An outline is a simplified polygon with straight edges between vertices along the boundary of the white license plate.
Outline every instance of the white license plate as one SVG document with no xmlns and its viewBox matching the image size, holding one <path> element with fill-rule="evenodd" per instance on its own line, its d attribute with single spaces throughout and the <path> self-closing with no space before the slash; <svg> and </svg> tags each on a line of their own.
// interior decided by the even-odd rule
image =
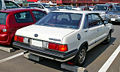
<svg viewBox="0 0 120 72">
<path fill-rule="evenodd" d="M 115 18 L 111 18 L 111 21 L 115 21 Z"/>
<path fill-rule="evenodd" d="M 42 47 L 42 41 L 34 40 L 32 38 L 31 43 L 31 45 L 39 47 Z"/>
</svg>

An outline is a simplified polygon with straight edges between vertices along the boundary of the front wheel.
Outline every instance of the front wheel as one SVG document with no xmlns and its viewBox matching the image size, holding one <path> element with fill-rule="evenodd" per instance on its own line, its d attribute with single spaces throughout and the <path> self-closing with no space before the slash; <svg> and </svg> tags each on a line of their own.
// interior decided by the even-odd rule
<svg viewBox="0 0 120 72">
<path fill-rule="evenodd" d="M 77 54 L 75 58 L 75 63 L 80 66 L 83 64 L 86 58 L 86 49 L 88 49 L 84 46 L 82 46 Z"/>
</svg>

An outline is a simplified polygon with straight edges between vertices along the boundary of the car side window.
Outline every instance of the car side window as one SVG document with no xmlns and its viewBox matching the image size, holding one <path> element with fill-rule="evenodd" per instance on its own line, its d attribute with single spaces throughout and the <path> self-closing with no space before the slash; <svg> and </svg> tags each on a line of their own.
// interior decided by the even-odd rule
<svg viewBox="0 0 120 72">
<path fill-rule="evenodd" d="M 95 20 L 96 25 L 100 25 L 103 24 L 103 23 L 99 15 L 97 14 L 92 14 L 92 18 L 94 22 Z"/>
<path fill-rule="evenodd" d="M 89 14 L 87 17 L 87 21 L 89 29 L 91 27 L 97 26 L 103 24 L 101 19 L 98 14 Z"/>
<path fill-rule="evenodd" d="M 37 22 L 39 20 L 46 15 L 46 13 L 39 11 L 32 11 L 33 14 Z"/>
<path fill-rule="evenodd" d="M 17 23 L 26 23 L 33 22 L 32 16 L 31 15 L 29 11 L 25 11 L 27 12 L 23 12 L 17 13 L 14 15 Z"/>
</svg>

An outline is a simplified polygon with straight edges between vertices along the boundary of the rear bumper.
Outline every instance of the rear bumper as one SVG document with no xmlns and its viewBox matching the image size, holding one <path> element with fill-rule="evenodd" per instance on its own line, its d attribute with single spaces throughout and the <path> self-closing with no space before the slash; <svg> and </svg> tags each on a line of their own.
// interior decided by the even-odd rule
<svg viewBox="0 0 120 72">
<path fill-rule="evenodd" d="M 63 62 L 65 62 L 73 58 L 73 56 L 74 58 L 77 53 L 79 51 L 76 49 L 66 53 L 55 51 L 44 48 L 41 48 L 29 45 L 22 43 L 17 42 L 13 42 L 13 46 L 17 48 L 21 48 L 22 49 L 30 52 L 36 55 L 46 58 L 58 61 Z"/>
<path fill-rule="evenodd" d="M 10 41 L 11 43 L 10 39 L 10 35 L 6 34 L 0 34 L 0 44 L 5 45 L 10 45 Z"/>
<path fill-rule="evenodd" d="M 6 41 L 8 39 L 8 35 L 6 34 L 0 34 L 0 41 Z"/>
</svg>

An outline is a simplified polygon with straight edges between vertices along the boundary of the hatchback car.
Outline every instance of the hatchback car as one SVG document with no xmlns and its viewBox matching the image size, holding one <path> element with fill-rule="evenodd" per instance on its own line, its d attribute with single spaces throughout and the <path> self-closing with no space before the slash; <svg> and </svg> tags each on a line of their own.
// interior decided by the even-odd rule
<svg viewBox="0 0 120 72">
<path fill-rule="evenodd" d="M 47 14 L 43 11 L 36 9 L 30 9 L 20 8 L 16 8 L 18 9 L 13 9 L 1 10 L 0 13 L 0 44 L 6 45 L 10 45 L 11 44 L 13 39 L 14 39 L 14 37 L 16 30 L 22 27 L 30 25 L 34 23 L 40 19 Z"/>
<path fill-rule="evenodd" d="M 18 30 L 17 31 L 15 35 L 15 42 L 13 42 L 13 46 L 19 48 L 20 48 L 36 55 L 46 58 L 62 62 L 65 62 L 71 60 L 72 58 L 74 62 L 79 65 L 83 64 L 85 60 L 86 54 L 86 52 L 94 47 L 104 41 L 104 42 L 109 43 L 111 38 L 112 28 L 112 24 L 105 22 L 102 19 L 99 15 L 99 13 L 97 13 L 89 11 L 83 11 L 65 10 L 66 11 L 60 10 L 62 11 L 54 11 L 50 13 L 44 17 L 39 21 L 36 24 L 25 27 Z"/>
</svg>

